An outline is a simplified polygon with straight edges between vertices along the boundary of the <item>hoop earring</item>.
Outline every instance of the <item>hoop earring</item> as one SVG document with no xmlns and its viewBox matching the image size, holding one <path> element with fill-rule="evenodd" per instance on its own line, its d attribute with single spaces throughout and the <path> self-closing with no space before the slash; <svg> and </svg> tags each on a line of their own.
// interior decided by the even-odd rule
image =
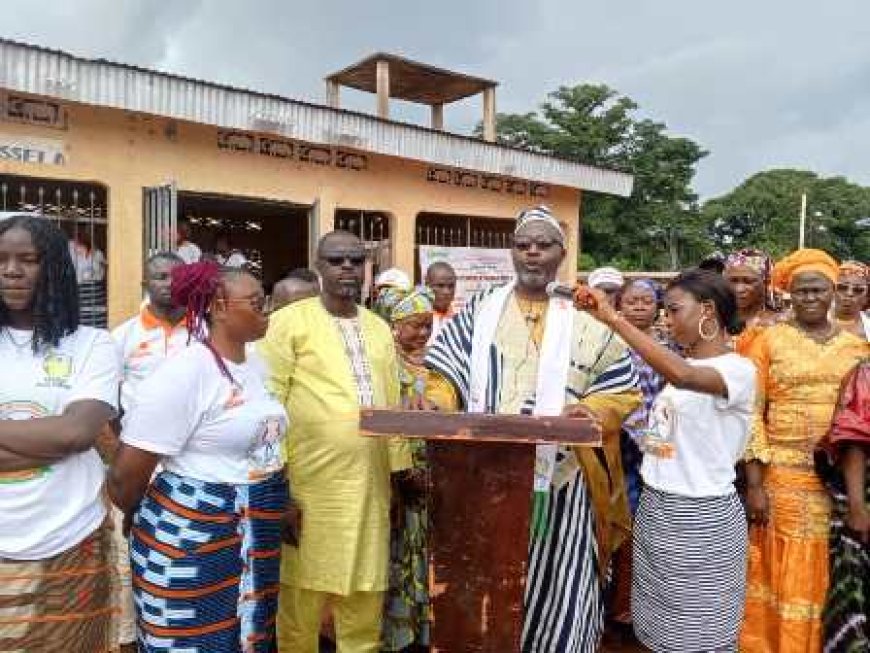
<svg viewBox="0 0 870 653">
<path fill-rule="evenodd" d="M 705 341 L 709 342 L 715 339 L 720 334 L 720 327 L 718 323 L 714 318 L 707 316 L 703 316 L 698 324 L 698 332 L 700 337 Z M 704 332 L 704 323 L 709 320 L 714 323 L 715 329 L 711 335 Z"/>
</svg>

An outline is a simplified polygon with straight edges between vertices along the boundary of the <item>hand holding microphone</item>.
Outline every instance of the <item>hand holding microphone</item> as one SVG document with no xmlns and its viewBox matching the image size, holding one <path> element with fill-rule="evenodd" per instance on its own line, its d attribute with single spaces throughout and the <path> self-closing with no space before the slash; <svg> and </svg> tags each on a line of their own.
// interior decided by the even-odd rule
<svg viewBox="0 0 870 653">
<path fill-rule="evenodd" d="M 610 303 L 606 295 L 600 291 L 583 284 L 578 284 L 571 286 L 553 281 L 548 284 L 546 290 L 548 296 L 566 299 L 572 302 L 576 310 L 587 312 L 600 321 L 609 324 L 619 316 Z"/>
</svg>

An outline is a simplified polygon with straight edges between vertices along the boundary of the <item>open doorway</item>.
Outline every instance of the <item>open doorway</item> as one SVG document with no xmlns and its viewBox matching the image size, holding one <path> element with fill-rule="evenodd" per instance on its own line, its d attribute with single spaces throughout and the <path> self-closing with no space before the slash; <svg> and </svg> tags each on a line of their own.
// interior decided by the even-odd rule
<svg viewBox="0 0 870 653">
<path fill-rule="evenodd" d="M 218 240 L 223 236 L 232 249 L 241 252 L 253 272 L 262 279 L 267 291 L 291 269 L 309 266 L 310 207 L 272 200 L 193 192 L 179 191 L 177 195 L 179 220 L 188 222 L 191 228 L 191 240 L 198 245 L 204 254 L 214 254 Z"/>
</svg>

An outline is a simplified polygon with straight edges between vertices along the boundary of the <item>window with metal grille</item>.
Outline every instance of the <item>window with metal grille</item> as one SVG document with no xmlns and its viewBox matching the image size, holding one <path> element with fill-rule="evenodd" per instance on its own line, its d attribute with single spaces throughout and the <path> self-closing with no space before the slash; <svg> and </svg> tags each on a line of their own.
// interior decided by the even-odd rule
<svg viewBox="0 0 870 653">
<path fill-rule="evenodd" d="M 419 282 L 421 278 L 419 251 L 419 246 L 462 247 L 497 249 L 509 249 L 512 245 L 513 232 L 516 223 L 514 219 L 490 218 L 434 213 L 420 213 L 417 217 L 415 227 L 415 263 L 414 278 Z"/>
<path fill-rule="evenodd" d="M 107 244 L 108 211 L 107 188 L 101 184 L 11 175 L 0 175 L 0 213 L 30 213 L 40 215 L 54 222 L 65 232 L 70 242 L 70 254 L 75 267 L 79 288 L 81 324 L 103 328 L 107 327 L 107 304 L 106 277 L 108 257 Z"/>
<path fill-rule="evenodd" d="M 513 230 L 516 224 L 513 219 L 489 218 L 433 213 L 421 213 L 417 216 L 415 246 L 430 245 L 452 247 L 466 247 L 500 249 L 510 248 L 512 244 Z"/>
</svg>

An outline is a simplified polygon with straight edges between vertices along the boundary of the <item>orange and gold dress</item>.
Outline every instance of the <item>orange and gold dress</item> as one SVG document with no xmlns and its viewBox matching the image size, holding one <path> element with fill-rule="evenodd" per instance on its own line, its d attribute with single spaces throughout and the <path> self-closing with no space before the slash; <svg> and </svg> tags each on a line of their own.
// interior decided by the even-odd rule
<svg viewBox="0 0 870 653">
<path fill-rule="evenodd" d="M 758 404 L 747 459 L 765 462 L 764 485 L 770 499 L 770 517 L 767 526 L 753 526 L 750 530 L 750 552 L 746 608 L 740 643 L 741 650 L 753 653 L 815 653 L 821 650 L 822 634 L 821 615 L 828 585 L 828 541 L 831 508 L 829 496 L 813 468 L 813 449 L 829 428 L 841 381 L 847 372 L 870 352 L 867 342 L 843 330 L 825 343 L 816 342 L 791 324 L 783 323 L 766 329 L 755 337 L 748 353 L 758 368 Z"/>
<path fill-rule="evenodd" d="M 781 322 L 785 319 L 785 315 L 764 310 L 761 314 L 748 321 L 739 335 L 733 337 L 732 348 L 741 355 L 748 356 L 757 337 L 767 329 Z"/>
</svg>

